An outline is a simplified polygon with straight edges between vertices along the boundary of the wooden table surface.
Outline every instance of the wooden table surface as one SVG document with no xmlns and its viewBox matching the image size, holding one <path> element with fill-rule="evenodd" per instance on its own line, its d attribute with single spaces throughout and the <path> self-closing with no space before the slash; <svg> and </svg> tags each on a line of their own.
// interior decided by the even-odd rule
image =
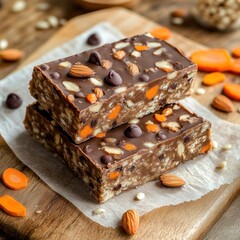
<svg viewBox="0 0 240 240">
<path fill-rule="evenodd" d="M 35 29 L 35 25 L 37 21 L 42 20 L 50 15 L 54 15 L 60 18 L 64 18 L 69 19 L 75 16 L 86 13 L 87 11 L 73 5 L 70 0 L 48 0 L 52 7 L 48 11 L 44 12 L 36 10 L 36 4 L 40 0 L 27 0 L 27 9 L 19 13 L 11 13 L 11 7 L 14 1 L 15 0 L 0 0 L 0 6 L 2 1 L 2 7 L 0 7 L 0 38 L 8 39 L 10 47 L 17 48 L 23 50 L 25 54 L 25 59 L 36 49 L 40 46 L 56 32 L 58 28 L 40 31 Z M 169 13 L 178 7 L 189 9 L 188 0 L 184 0 L 180 1 L 176 0 L 144 0 L 133 9 L 133 10 L 161 24 L 169 27 L 173 30 L 193 40 L 204 44 L 210 47 L 222 47 L 230 50 L 234 47 L 240 44 L 240 30 L 226 33 L 222 33 L 206 30 L 200 27 L 193 21 L 189 20 L 185 25 L 179 26 L 170 25 L 169 17 Z M 226 239 L 227 235 L 229 240 L 234 239 L 239 239 L 240 233 L 238 232 L 240 228 L 239 213 L 240 196 L 230 208 L 207 235 L 206 239 Z M 21 62 L 12 64 L 0 62 L 0 80 L 16 69 Z M 0 232 L 0 239 L 9 239 Z M 228 229 L 231 230 L 231 235 L 228 234 Z"/>
</svg>

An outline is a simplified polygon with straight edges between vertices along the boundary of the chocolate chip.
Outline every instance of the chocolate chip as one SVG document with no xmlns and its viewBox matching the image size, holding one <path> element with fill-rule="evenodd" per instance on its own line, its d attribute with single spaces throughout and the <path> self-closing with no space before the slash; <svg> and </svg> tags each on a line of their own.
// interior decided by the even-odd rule
<svg viewBox="0 0 240 240">
<path fill-rule="evenodd" d="M 79 93 L 75 93 L 74 96 L 74 97 L 79 98 L 85 98 L 85 95 L 81 92 L 77 92 Z"/>
<path fill-rule="evenodd" d="M 83 152 L 87 154 L 91 152 L 92 152 L 93 149 L 88 145 L 87 145 L 83 148 Z"/>
<path fill-rule="evenodd" d="M 91 34 L 88 38 L 87 41 L 87 45 L 88 44 L 92 46 L 95 46 L 100 44 L 101 40 L 100 41 L 100 36 L 98 34 L 94 33 L 95 34 Z"/>
<path fill-rule="evenodd" d="M 166 134 L 165 136 L 162 132 L 158 132 L 156 135 L 156 139 L 160 141 L 163 140 L 167 139 L 166 138 Z"/>
<path fill-rule="evenodd" d="M 113 120 L 112 127 L 115 128 L 117 124 L 115 120 L 114 122 Z"/>
<path fill-rule="evenodd" d="M 61 75 L 57 72 L 54 72 L 50 74 L 51 78 L 54 79 L 58 79 L 60 76 Z"/>
<path fill-rule="evenodd" d="M 115 170 L 119 172 L 123 171 L 123 167 L 121 166 L 115 169 Z"/>
<path fill-rule="evenodd" d="M 104 155 L 101 157 L 101 161 L 103 164 L 107 164 L 112 162 L 113 160 L 112 156 L 108 155 Z"/>
<path fill-rule="evenodd" d="M 43 65 L 40 65 L 40 69 L 44 71 L 49 69 L 49 65 L 45 64 L 41 64 Z"/>
<path fill-rule="evenodd" d="M 164 99 L 160 99 L 159 104 L 160 107 L 165 106 L 167 101 L 165 98 Z"/>
<path fill-rule="evenodd" d="M 96 65 L 101 66 L 101 58 L 100 54 L 96 51 L 95 51 L 91 53 L 89 57 L 88 62 Z"/>
<path fill-rule="evenodd" d="M 94 184 L 91 182 L 90 181 L 89 186 L 90 188 L 94 188 Z"/>
<path fill-rule="evenodd" d="M 188 136 L 185 136 L 183 139 L 184 143 L 186 143 L 190 141 L 192 139 Z"/>
<path fill-rule="evenodd" d="M 125 140 L 120 140 L 119 142 L 118 140 L 117 146 L 119 147 L 123 147 L 125 144 Z"/>
<path fill-rule="evenodd" d="M 119 189 L 123 186 L 120 184 L 117 185 L 117 186 L 112 189 L 115 191 L 121 190 Z"/>
<path fill-rule="evenodd" d="M 177 83 L 172 83 L 170 86 L 171 89 L 176 89 L 177 85 Z"/>
<path fill-rule="evenodd" d="M 22 100 L 17 94 L 11 93 L 7 96 L 6 103 L 7 108 L 11 109 L 15 109 L 21 106 L 22 102 Z"/>
<path fill-rule="evenodd" d="M 183 80 L 184 79 L 188 78 L 188 74 L 186 72 L 183 76 Z"/>
<path fill-rule="evenodd" d="M 116 72 L 113 70 L 112 69 L 109 73 L 104 79 L 107 84 L 111 86 L 118 86 L 122 84 L 122 79 L 120 75 Z"/>
<path fill-rule="evenodd" d="M 124 132 L 125 136 L 129 138 L 137 138 L 141 136 L 142 135 L 142 131 L 140 127 L 139 126 L 134 124 L 130 124 L 129 127 L 126 128 Z"/>
<path fill-rule="evenodd" d="M 149 76 L 147 75 L 141 75 L 139 78 L 139 80 L 145 82 L 149 81 Z"/>
<path fill-rule="evenodd" d="M 179 62 L 171 62 L 172 65 L 175 70 L 182 70 L 183 68 L 183 64 Z"/>
<path fill-rule="evenodd" d="M 164 159 L 165 155 L 163 154 L 162 153 L 159 157 L 160 160 Z"/>
<path fill-rule="evenodd" d="M 97 180 L 98 183 L 102 183 L 102 179 L 98 177 Z"/>
<path fill-rule="evenodd" d="M 92 128 L 96 126 L 98 121 L 97 119 L 93 119 L 91 122 L 91 124 L 90 124 Z"/>
<path fill-rule="evenodd" d="M 136 167 L 133 165 L 128 169 L 132 172 L 134 171 Z"/>
<path fill-rule="evenodd" d="M 85 157 L 81 155 L 79 158 L 80 161 L 86 161 L 86 158 Z"/>
</svg>

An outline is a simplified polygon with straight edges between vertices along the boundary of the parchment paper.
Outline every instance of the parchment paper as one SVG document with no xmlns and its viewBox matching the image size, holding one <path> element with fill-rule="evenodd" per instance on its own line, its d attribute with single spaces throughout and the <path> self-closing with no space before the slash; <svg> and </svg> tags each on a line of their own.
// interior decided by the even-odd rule
<svg viewBox="0 0 240 240">
<path fill-rule="evenodd" d="M 156 181 L 150 182 L 136 189 L 125 192 L 103 204 L 98 204 L 89 196 L 85 187 L 78 178 L 74 176 L 60 160 L 54 157 L 44 148 L 30 137 L 24 129 L 22 122 L 24 117 L 26 105 L 34 101 L 28 93 L 28 83 L 31 77 L 32 68 L 36 63 L 45 62 L 73 54 L 87 49 L 89 47 L 85 45 L 85 40 L 90 33 L 96 32 L 100 34 L 104 43 L 114 41 L 122 37 L 122 34 L 107 23 L 101 23 L 85 33 L 71 41 L 52 51 L 34 63 L 0 81 L 0 102 L 2 103 L 0 107 L 0 133 L 12 150 L 21 161 L 30 168 L 47 184 L 55 191 L 71 202 L 82 212 L 92 220 L 106 227 L 115 227 L 118 225 L 122 215 L 127 209 L 136 209 L 141 215 L 159 207 L 170 205 L 175 205 L 184 202 L 195 200 L 226 183 L 230 183 L 236 178 L 240 176 L 240 156 L 239 152 L 240 146 L 240 125 L 232 124 L 221 120 L 215 116 L 191 97 L 181 102 L 186 106 L 193 111 L 211 121 L 213 129 L 213 139 L 217 140 L 220 146 L 227 143 L 232 143 L 232 149 L 228 151 L 214 150 L 206 156 L 201 156 L 177 168 L 173 172 L 186 180 L 187 184 L 182 189 L 169 189 L 159 186 Z M 19 109 L 13 110 L 9 110 L 4 106 L 6 97 L 10 92 L 18 93 L 23 99 L 23 104 Z M 217 163 L 224 160 L 227 160 L 227 168 L 216 172 L 215 167 Z M 138 202 L 133 200 L 135 196 L 139 192 L 143 192 L 147 197 L 143 200 Z M 103 208 L 107 211 L 101 215 L 92 215 L 92 211 L 99 207 Z"/>
</svg>

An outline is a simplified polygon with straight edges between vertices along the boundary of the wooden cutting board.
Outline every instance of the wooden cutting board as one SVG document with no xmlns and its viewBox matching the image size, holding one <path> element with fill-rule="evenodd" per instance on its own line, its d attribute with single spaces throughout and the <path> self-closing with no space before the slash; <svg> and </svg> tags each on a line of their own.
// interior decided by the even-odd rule
<svg viewBox="0 0 240 240">
<path fill-rule="evenodd" d="M 8 167 L 16 167 L 25 173 L 30 178 L 30 184 L 26 189 L 19 191 L 12 191 L 0 185 L 0 195 L 5 194 L 9 194 L 15 197 L 27 207 L 28 215 L 24 218 L 13 218 L 0 211 L 0 227 L 5 233 L 18 239 L 78 240 L 107 239 L 128 239 L 129 237 L 124 233 L 120 227 L 116 229 L 102 227 L 87 218 L 74 206 L 62 197 L 54 192 L 29 169 L 22 164 L 14 155 L 1 137 L 0 140 L 0 174 Z M 141 217 L 141 226 L 138 234 L 130 239 L 139 239 L 143 240 L 156 239 L 201 239 L 240 193 L 240 178 L 230 185 L 224 185 L 219 189 L 208 194 L 197 201 L 156 209 Z M 72 20 L 45 44 L 32 55 L 24 64 L 28 63 L 32 61 L 53 48 L 71 39 L 101 21 L 106 20 L 126 35 L 129 36 L 150 30 L 158 25 L 153 22 L 130 11 L 119 8 L 104 10 L 80 16 Z M 170 41 L 188 54 L 191 50 L 203 48 L 203 46 L 188 40 L 180 35 L 174 33 Z M 215 93 L 220 92 L 220 88 L 210 88 L 206 90 L 211 92 L 213 96 L 208 98 L 202 97 L 196 98 L 207 107 Z M 215 112 L 221 117 L 231 121 L 240 123 L 240 117 L 236 114 L 222 114 Z M 37 215 L 36 210 L 43 211 Z"/>
</svg>

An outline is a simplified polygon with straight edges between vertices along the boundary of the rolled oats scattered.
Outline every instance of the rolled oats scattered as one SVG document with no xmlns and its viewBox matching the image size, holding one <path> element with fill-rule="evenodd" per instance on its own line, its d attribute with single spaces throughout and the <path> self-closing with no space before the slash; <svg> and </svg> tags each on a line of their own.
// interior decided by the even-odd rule
<svg viewBox="0 0 240 240">
<path fill-rule="evenodd" d="M 221 161 L 223 162 L 218 163 L 216 166 L 217 169 L 222 169 L 226 167 L 226 161 Z"/>
<path fill-rule="evenodd" d="M 11 8 L 12 12 L 16 12 L 15 13 L 23 11 L 26 7 L 26 2 L 22 0 L 17 0 L 17 2 L 16 0 L 12 6 L 12 10 Z"/>
<path fill-rule="evenodd" d="M 42 213 L 42 210 L 38 210 L 34 213 L 38 214 Z"/>
<path fill-rule="evenodd" d="M 139 192 L 135 197 L 136 200 L 140 200 L 139 201 L 144 199 L 145 198 L 145 194 L 143 192 Z"/>
<path fill-rule="evenodd" d="M 106 212 L 106 210 L 102 208 L 98 208 L 96 209 L 91 213 L 94 215 L 99 215 L 105 212 Z"/>
<path fill-rule="evenodd" d="M 57 17 L 53 15 L 52 15 L 48 17 L 47 20 L 52 28 L 55 28 L 59 26 L 59 21 Z"/>
<path fill-rule="evenodd" d="M 217 149 L 219 145 L 217 141 L 213 140 L 212 143 L 212 145 L 213 149 Z"/>
<path fill-rule="evenodd" d="M 35 26 L 37 30 L 38 29 L 41 30 L 45 30 L 50 28 L 50 23 L 48 21 L 44 20 L 41 20 L 37 22 Z"/>
<path fill-rule="evenodd" d="M 197 88 L 195 92 L 197 95 L 204 95 L 206 92 L 207 91 L 203 88 Z"/>
<path fill-rule="evenodd" d="M 8 41 L 5 39 L 0 39 L 0 50 L 6 49 L 8 46 Z"/>
<path fill-rule="evenodd" d="M 233 147 L 232 146 L 231 144 L 228 144 L 224 145 L 220 148 L 223 150 L 229 150 Z"/>
</svg>

